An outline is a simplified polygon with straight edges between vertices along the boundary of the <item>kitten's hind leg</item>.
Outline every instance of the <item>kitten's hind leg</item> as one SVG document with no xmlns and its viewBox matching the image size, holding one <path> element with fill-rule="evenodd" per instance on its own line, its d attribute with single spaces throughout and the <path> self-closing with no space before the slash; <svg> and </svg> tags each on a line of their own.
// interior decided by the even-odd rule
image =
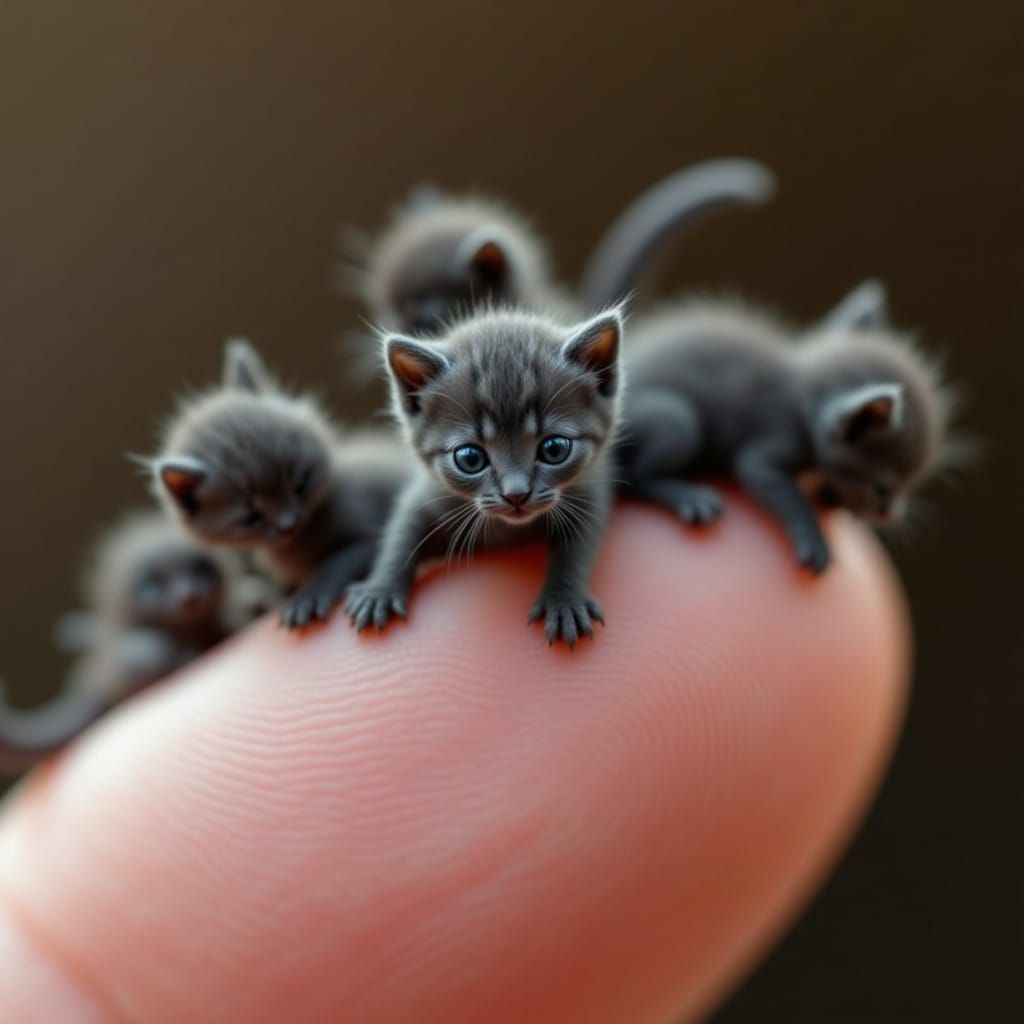
<svg viewBox="0 0 1024 1024">
<path fill-rule="evenodd" d="M 627 405 L 627 433 L 621 449 L 621 466 L 630 489 L 639 496 L 673 512 L 690 526 L 708 525 L 721 515 L 723 508 L 721 496 L 712 488 L 685 481 L 681 477 L 699 452 L 704 437 L 698 411 L 686 396 L 665 390 L 648 390 L 632 396 Z"/>
<path fill-rule="evenodd" d="M 314 622 L 326 620 L 335 606 L 341 602 L 349 585 L 367 574 L 372 564 L 377 542 L 363 541 L 342 548 L 325 559 L 296 593 L 284 602 L 280 614 L 281 624 L 290 630 L 302 628 Z"/>
</svg>

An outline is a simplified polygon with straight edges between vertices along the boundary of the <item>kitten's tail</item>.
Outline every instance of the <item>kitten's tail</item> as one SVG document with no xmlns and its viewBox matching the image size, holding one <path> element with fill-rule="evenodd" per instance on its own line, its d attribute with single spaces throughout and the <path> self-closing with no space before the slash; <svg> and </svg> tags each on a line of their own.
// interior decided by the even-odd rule
<svg viewBox="0 0 1024 1024">
<path fill-rule="evenodd" d="M 67 690 L 41 707 L 23 710 L 12 707 L 7 700 L 6 688 L 0 680 L 0 772 L 17 773 L 28 769 L 60 750 L 113 707 L 118 702 L 109 697 L 73 689 Z"/>
<path fill-rule="evenodd" d="M 622 212 L 599 241 L 588 262 L 582 279 L 581 294 L 588 309 L 601 309 L 620 301 L 652 276 L 673 242 L 714 213 L 733 207 L 762 205 L 774 197 L 775 177 L 767 167 L 750 159 L 730 158 L 703 162 L 678 171 L 645 191 Z"/>
</svg>

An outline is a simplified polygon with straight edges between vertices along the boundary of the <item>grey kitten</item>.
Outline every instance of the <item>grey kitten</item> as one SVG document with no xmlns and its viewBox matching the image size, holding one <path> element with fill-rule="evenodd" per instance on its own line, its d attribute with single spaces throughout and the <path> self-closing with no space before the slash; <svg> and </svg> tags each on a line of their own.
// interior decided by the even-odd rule
<svg viewBox="0 0 1024 1024">
<path fill-rule="evenodd" d="M 341 437 L 327 416 L 309 396 L 288 394 L 276 384 L 250 344 L 236 339 L 226 346 L 223 386 L 184 404 L 165 432 L 161 454 L 151 462 L 155 491 L 191 533 L 206 544 L 255 550 L 276 579 L 298 590 L 283 603 L 282 623 L 292 629 L 326 618 L 342 597 L 346 586 L 369 571 L 379 533 L 394 497 L 406 479 L 411 461 L 402 444 L 384 433 L 368 432 Z"/>
<path fill-rule="evenodd" d="M 750 160 L 719 160 L 699 164 L 676 174 L 644 193 L 616 220 L 598 244 L 584 275 L 581 305 L 553 279 L 547 247 L 523 216 L 497 201 L 476 197 L 449 196 L 421 185 L 397 212 L 390 226 L 357 257 L 353 283 L 376 323 L 385 329 L 426 337 L 438 333 L 445 325 L 475 309 L 498 305 L 516 305 L 574 319 L 580 308 L 603 309 L 627 296 L 675 239 L 714 212 L 728 207 L 766 202 L 774 188 L 769 170 Z"/>
<path fill-rule="evenodd" d="M 621 312 L 613 309 L 575 327 L 564 327 L 549 318 L 513 311 L 487 311 L 454 326 L 442 341 L 425 341 L 394 334 L 385 339 L 385 355 L 392 386 L 394 410 L 422 464 L 396 503 L 369 579 L 348 588 L 347 607 L 356 629 L 382 628 L 393 615 L 403 616 L 418 562 L 428 555 L 471 551 L 478 541 L 490 546 L 546 535 L 550 554 L 545 582 L 528 621 L 543 619 L 549 644 L 560 638 L 572 649 L 580 635 L 592 636 L 594 621 L 604 621 L 600 607 L 588 590 L 588 581 L 608 512 L 611 488 L 607 475 L 607 449 L 616 429 L 621 386 L 618 356 L 622 326 Z"/>
<path fill-rule="evenodd" d="M 732 304 L 697 304 L 676 308 L 641 321 L 634 330 L 628 364 L 631 386 L 624 411 L 628 429 L 621 453 L 623 475 L 634 492 L 672 510 L 690 525 L 712 522 L 723 510 L 717 491 L 689 480 L 695 474 L 729 474 L 784 527 L 799 563 L 818 574 L 828 566 L 829 551 L 812 506 L 796 480 L 811 475 L 816 498 L 826 506 L 842 506 L 869 522 L 887 522 L 899 516 L 907 494 L 935 467 L 942 453 L 951 404 L 936 367 L 902 335 L 886 329 L 838 325 L 834 318 L 800 337 L 763 314 Z"/>
<path fill-rule="evenodd" d="M 476 196 L 449 196 L 422 186 L 396 212 L 391 223 L 356 262 L 351 283 L 367 305 L 374 323 L 384 329 L 428 337 L 456 317 L 488 304 L 520 302 L 532 308 L 567 312 L 573 303 L 554 281 L 547 249 L 542 239 L 525 218 L 500 201 Z"/>
<path fill-rule="evenodd" d="M 14 771 L 27 768 L 65 745 L 101 715 L 133 693 L 189 663 L 252 618 L 236 567 L 219 555 L 200 548 L 157 512 L 132 514 L 99 544 L 85 585 L 86 612 L 78 616 L 77 646 L 81 649 L 61 695 L 39 709 L 17 710 L 0 700 L 0 767 Z"/>
</svg>

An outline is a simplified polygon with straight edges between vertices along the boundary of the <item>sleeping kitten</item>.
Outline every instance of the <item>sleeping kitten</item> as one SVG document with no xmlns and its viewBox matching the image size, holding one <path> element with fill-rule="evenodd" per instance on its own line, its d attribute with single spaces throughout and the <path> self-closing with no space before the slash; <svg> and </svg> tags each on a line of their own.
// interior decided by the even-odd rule
<svg viewBox="0 0 1024 1024">
<path fill-rule="evenodd" d="M 482 198 L 448 196 L 422 185 L 397 212 L 390 227 L 360 255 L 352 282 L 379 327 L 420 337 L 436 334 L 455 319 L 476 309 L 514 304 L 560 317 L 576 318 L 580 305 L 589 310 L 603 309 L 627 296 L 674 239 L 713 213 L 732 206 L 763 203 L 773 194 L 773 178 L 764 166 L 745 160 L 719 160 L 699 164 L 680 172 L 651 188 L 623 212 L 599 243 L 584 275 L 581 305 L 553 280 L 546 246 L 524 218 L 502 204 Z"/>
<path fill-rule="evenodd" d="M 310 397 L 289 395 L 272 380 L 252 346 L 237 339 L 226 346 L 223 387 L 186 403 L 166 429 L 161 455 L 151 461 L 155 490 L 189 531 L 207 545 L 254 549 L 274 576 L 288 586 L 300 588 L 284 604 L 280 618 L 289 629 L 327 618 L 348 584 L 366 574 L 371 564 L 378 536 L 395 495 L 408 475 L 410 459 L 403 446 L 386 434 L 369 432 L 342 437 Z"/>
<path fill-rule="evenodd" d="M 707 524 L 718 517 L 723 507 L 717 491 L 688 479 L 695 474 L 729 474 L 785 528 L 799 564 L 818 574 L 828 566 L 829 551 L 812 506 L 798 485 L 797 478 L 812 473 L 817 481 L 817 497 L 824 505 L 844 507 L 870 522 L 887 522 L 899 515 L 906 495 L 937 465 L 949 419 L 949 400 L 936 368 L 902 336 L 885 329 L 840 326 L 832 319 L 798 339 L 769 317 L 733 304 L 691 304 L 642 320 L 633 332 L 628 364 L 631 386 L 623 413 L 629 429 L 621 453 L 623 473 L 634 492 L 674 511 L 688 524 Z"/>
<path fill-rule="evenodd" d="M 403 617 L 418 561 L 431 554 L 470 552 L 478 541 L 490 546 L 546 535 L 550 554 L 546 580 L 528 621 L 544 620 L 548 643 L 562 638 L 571 649 L 581 635 L 592 636 L 594 621 L 603 622 L 601 608 L 589 592 L 588 581 L 611 500 L 605 453 L 615 432 L 621 385 L 617 359 L 622 328 L 621 313 L 615 309 L 570 329 L 544 317 L 512 311 L 486 312 L 455 326 L 442 341 L 425 341 L 393 334 L 385 339 L 385 351 L 395 411 L 422 465 L 398 499 L 381 541 L 381 549 L 369 578 L 348 588 L 347 607 L 353 623 L 360 631 L 373 624 L 380 631 L 394 614 Z"/>
<path fill-rule="evenodd" d="M 192 661 L 252 617 L 235 568 L 223 558 L 197 546 L 157 512 L 136 513 L 113 530 L 98 547 L 86 586 L 86 611 L 78 620 L 80 628 L 75 639 L 80 651 L 61 695 L 40 708 L 21 710 L 12 708 L 0 697 L 0 768 L 15 770 L 27 768 L 65 745 L 105 712 L 135 692 Z"/>
</svg>

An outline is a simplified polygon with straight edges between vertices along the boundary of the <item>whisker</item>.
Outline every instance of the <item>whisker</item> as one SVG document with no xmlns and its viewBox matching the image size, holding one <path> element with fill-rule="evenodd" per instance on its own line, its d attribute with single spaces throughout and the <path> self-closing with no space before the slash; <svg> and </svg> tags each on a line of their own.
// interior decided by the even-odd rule
<svg viewBox="0 0 1024 1024">
<path fill-rule="evenodd" d="M 435 534 L 440 530 L 453 525 L 457 520 L 459 516 L 464 516 L 472 512 L 472 506 L 468 504 L 463 504 L 458 507 L 441 518 L 429 532 L 423 537 L 410 554 L 405 564 L 408 564 L 424 544 Z"/>
</svg>

